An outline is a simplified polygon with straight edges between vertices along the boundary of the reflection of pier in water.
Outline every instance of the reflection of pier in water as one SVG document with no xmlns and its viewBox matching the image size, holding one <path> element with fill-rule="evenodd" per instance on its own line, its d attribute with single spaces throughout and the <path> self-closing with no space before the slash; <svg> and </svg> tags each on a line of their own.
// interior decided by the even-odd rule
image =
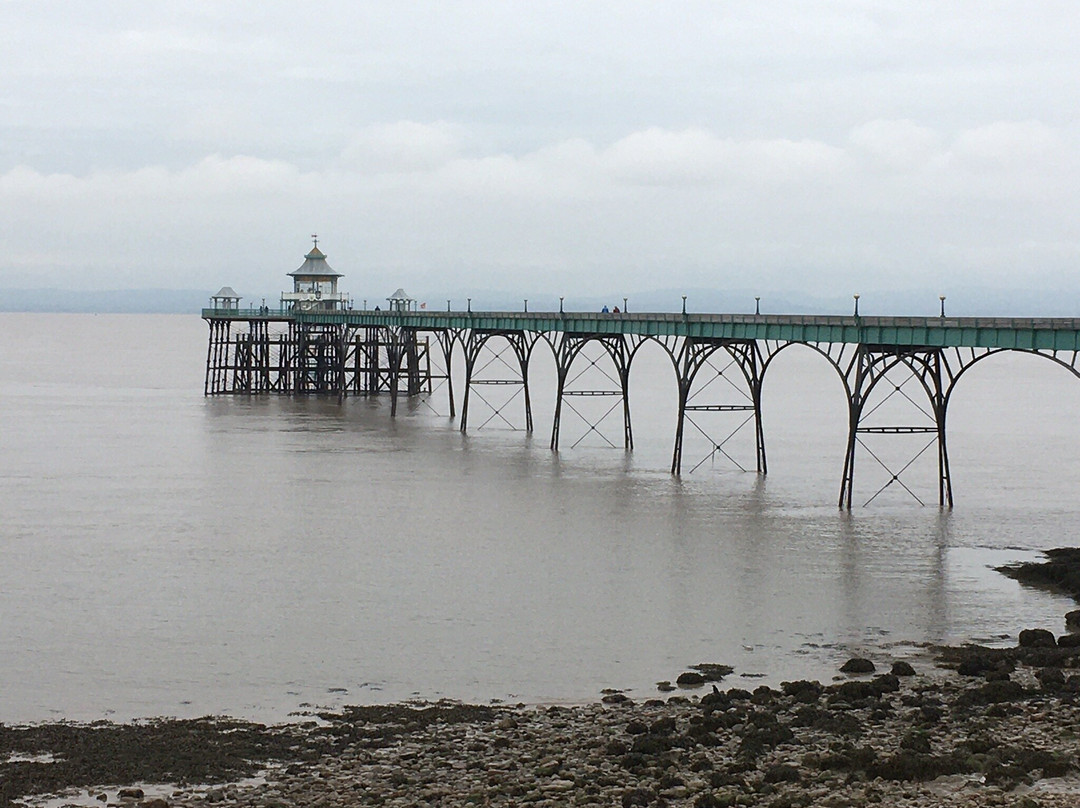
<svg viewBox="0 0 1080 808">
<path fill-rule="evenodd" d="M 756 472 L 767 473 L 761 406 L 762 382 L 775 357 L 794 344 L 818 352 L 839 375 L 848 405 L 848 430 L 839 499 L 840 508 L 852 507 L 856 458 L 868 458 L 885 470 L 886 482 L 867 501 L 894 485 L 923 502 L 901 477 L 921 456 L 936 454 L 938 503 L 953 505 L 946 437 L 947 407 L 958 380 L 981 359 L 1007 350 L 1042 355 L 1079 376 L 1080 318 L 957 318 L 939 317 L 860 317 L 857 302 L 853 316 L 697 314 L 683 313 L 567 312 L 532 312 L 480 312 L 419 310 L 401 289 L 388 299 L 389 310 L 353 310 L 351 298 L 336 290 L 340 274 L 331 269 L 316 244 L 293 277 L 294 291 L 282 294 L 279 308 L 240 309 L 238 295 L 226 286 L 201 313 L 210 328 L 204 392 L 208 394 L 389 395 L 393 417 L 399 397 L 430 396 L 445 385 L 450 418 L 457 417 L 452 369 L 455 361 L 463 363 L 464 385 L 459 426 L 468 430 L 471 404 L 486 405 L 484 425 L 497 420 L 513 427 L 507 408 L 521 405 L 525 431 L 534 430 L 529 368 L 541 351 L 554 359 L 556 389 L 550 448 L 559 449 L 564 416 L 573 413 L 607 444 L 633 449 L 629 370 L 644 346 L 658 346 L 670 359 L 678 391 L 671 473 L 682 473 L 687 426 L 710 444 L 709 456 L 722 455 L 743 469 L 729 443 L 738 432 L 752 430 Z M 900 459 L 884 458 L 879 446 L 904 439 L 911 450 Z M 618 420 L 620 433 L 613 441 L 601 428 L 608 420 Z M 490 392 L 496 387 L 511 392 L 500 397 Z"/>
</svg>

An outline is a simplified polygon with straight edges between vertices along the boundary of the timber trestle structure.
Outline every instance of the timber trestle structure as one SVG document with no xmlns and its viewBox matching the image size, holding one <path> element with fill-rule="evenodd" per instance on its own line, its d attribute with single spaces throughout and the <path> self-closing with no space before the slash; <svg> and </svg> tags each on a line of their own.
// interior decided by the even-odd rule
<svg viewBox="0 0 1080 808">
<path fill-rule="evenodd" d="M 903 474 L 924 455 L 935 456 L 938 506 L 952 507 L 953 493 L 946 439 L 947 406 L 958 381 L 978 361 L 1005 350 L 1042 355 L 1080 377 L 1080 319 L 841 317 L 697 314 L 359 311 L 311 312 L 269 312 L 265 309 L 203 309 L 210 331 L 203 393 L 347 396 L 388 394 L 395 416 L 399 397 L 430 397 L 444 386 L 450 418 L 457 417 L 451 365 L 455 355 L 462 355 L 465 375 L 459 429 L 481 429 L 491 424 L 533 432 L 533 416 L 528 369 L 539 345 L 554 358 L 557 385 L 550 448 L 573 448 L 588 436 L 612 446 L 633 449 L 629 374 L 635 357 L 645 344 L 659 345 L 671 360 L 678 395 L 671 472 L 678 475 L 720 456 L 743 470 L 767 473 L 761 401 L 763 380 L 773 360 L 790 345 L 804 345 L 820 353 L 837 372 L 848 402 L 848 425 L 839 498 L 841 509 L 853 507 L 856 459 L 869 460 L 884 469 L 886 482 L 861 504 L 868 504 L 886 489 L 895 485 L 923 505 L 925 499 L 905 483 Z M 902 435 L 908 441 L 910 460 L 882 458 L 881 443 Z M 685 470 L 685 438 L 689 433 L 709 447 L 706 457 Z M 754 463 L 742 461 L 730 442 L 739 433 L 753 435 Z M 617 438 L 609 434 L 615 420 L 621 427 Z M 482 420 L 470 410 L 483 405 Z M 579 430 L 567 438 L 568 424 Z"/>
</svg>

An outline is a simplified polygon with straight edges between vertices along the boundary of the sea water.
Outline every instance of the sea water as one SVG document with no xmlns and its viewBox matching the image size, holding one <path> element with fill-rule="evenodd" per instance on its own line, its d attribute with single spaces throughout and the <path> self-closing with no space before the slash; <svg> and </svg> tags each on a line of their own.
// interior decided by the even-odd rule
<svg viewBox="0 0 1080 808">
<path fill-rule="evenodd" d="M 763 404 L 769 475 L 755 474 L 752 433 L 744 428 L 718 453 L 712 449 L 739 422 L 701 414 L 688 429 L 682 476 L 670 475 L 676 401 L 672 363 L 658 346 L 643 348 L 630 373 L 635 450 L 623 449 L 620 416 L 564 410 L 559 452 L 549 449 L 555 390 L 553 360 L 538 353 L 530 370 L 535 430 L 523 431 L 523 398 L 507 385 L 505 408 L 491 385 L 471 400 L 468 433 L 450 416 L 445 383 L 390 417 L 388 398 L 203 397 L 207 326 L 196 316 L 3 314 L 0 328 L 0 722 L 225 714 L 273 721 L 318 706 L 444 698 L 489 702 L 579 702 L 615 687 L 641 699 L 697 662 L 732 664 L 728 684 L 747 687 L 799 677 L 830 678 L 853 653 L 877 659 L 917 658 L 927 642 L 1006 642 L 1025 626 L 1062 631 L 1069 598 L 1021 586 L 992 569 L 996 565 L 1039 558 L 1038 550 L 1078 543 L 1080 471 L 1080 380 L 1046 360 L 1024 355 L 993 356 L 964 375 L 949 407 L 949 437 L 956 508 L 938 508 L 933 447 L 901 475 L 918 499 L 898 484 L 885 485 L 918 446 L 859 449 L 855 509 L 837 509 L 848 408 L 839 375 L 807 347 L 787 349 L 769 366 Z M 459 356 L 453 372 L 457 409 L 462 406 Z"/>
</svg>

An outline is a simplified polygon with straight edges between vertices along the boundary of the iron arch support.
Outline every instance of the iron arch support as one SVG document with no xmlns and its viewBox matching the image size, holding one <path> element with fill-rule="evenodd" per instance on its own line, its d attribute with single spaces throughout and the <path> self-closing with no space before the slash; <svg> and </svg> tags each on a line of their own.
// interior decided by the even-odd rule
<svg viewBox="0 0 1080 808">
<path fill-rule="evenodd" d="M 860 344 L 847 373 L 849 416 L 848 433 L 838 507 L 848 510 L 852 509 L 857 450 L 862 440 L 859 436 L 874 433 L 879 435 L 932 434 L 937 447 L 938 507 L 952 507 L 953 498 L 946 437 L 947 390 L 949 382 L 956 378 L 942 348 L 917 346 L 887 346 Z M 927 425 L 902 425 L 866 426 L 864 421 L 895 393 L 899 393 L 931 422 Z M 892 370 L 903 367 L 911 375 L 868 412 L 866 408 L 871 396 Z M 868 502 L 894 483 L 898 483 L 921 503 L 921 499 L 900 480 L 900 476 L 930 444 L 926 445 L 902 470 L 894 472 L 878 459 L 892 477 Z M 929 411 L 922 408 L 901 389 L 912 377 L 916 379 L 928 402 Z"/>
<path fill-rule="evenodd" d="M 761 387 L 763 364 L 759 345 L 755 340 L 701 339 L 688 337 L 683 339 L 678 352 L 669 352 L 675 365 L 678 389 L 678 403 L 676 427 L 672 459 L 671 474 L 681 474 L 687 413 L 697 410 L 726 411 L 751 411 L 755 433 L 755 468 L 760 475 L 768 472 L 761 412 Z M 690 403 L 694 382 L 701 370 L 709 364 L 711 357 L 724 350 L 739 368 L 747 388 L 747 403 L 730 405 L 726 404 L 694 405 Z M 714 451 L 722 451 L 722 445 L 714 445 Z M 724 376 L 722 370 L 716 375 Z"/>
<path fill-rule="evenodd" d="M 466 433 L 468 426 L 469 405 L 474 385 L 489 383 L 520 385 L 523 392 L 524 404 L 525 430 L 530 434 L 533 430 L 533 421 L 531 399 L 528 377 L 528 361 L 536 336 L 531 332 L 510 330 L 486 331 L 471 329 L 463 341 L 465 360 L 465 386 L 462 407 L 460 430 Z M 485 347 L 489 347 L 489 343 L 496 338 L 503 338 L 514 354 L 516 367 L 503 363 L 517 374 L 514 378 L 497 378 L 479 379 L 477 363 Z M 499 352 L 495 352 L 496 359 L 499 359 Z"/>
<path fill-rule="evenodd" d="M 568 396 L 579 395 L 617 395 L 621 397 L 623 422 L 623 443 L 626 450 L 633 450 L 633 438 L 629 399 L 629 371 L 632 352 L 628 349 L 626 336 L 619 334 L 581 334 L 561 332 L 554 342 L 557 379 L 556 401 L 550 446 L 552 451 L 558 452 L 564 403 Z M 585 347 L 592 343 L 599 343 L 615 366 L 617 390 L 570 390 L 570 372 L 574 362 L 581 354 Z M 597 424 L 589 423 L 590 431 L 596 430 Z"/>
</svg>

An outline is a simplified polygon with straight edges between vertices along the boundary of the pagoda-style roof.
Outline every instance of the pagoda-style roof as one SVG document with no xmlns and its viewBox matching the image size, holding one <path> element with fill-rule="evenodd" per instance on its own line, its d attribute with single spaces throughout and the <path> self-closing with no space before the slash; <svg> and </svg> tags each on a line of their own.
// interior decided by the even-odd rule
<svg viewBox="0 0 1080 808">
<path fill-rule="evenodd" d="M 392 301 L 410 301 L 413 299 L 401 288 L 400 288 L 387 298 L 387 300 Z"/>
<path fill-rule="evenodd" d="M 217 299 L 232 299 L 237 300 L 241 299 L 241 295 L 236 292 L 229 286 L 223 286 L 216 294 L 212 295 L 212 298 Z"/>
<path fill-rule="evenodd" d="M 305 262 L 296 270 L 288 274 L 292 277 L 312 277 L 333 278 L 344 276 L 332 269 L 326 261 L 326 256 L 316 245 L 305 257 Z"/>
</svg>

